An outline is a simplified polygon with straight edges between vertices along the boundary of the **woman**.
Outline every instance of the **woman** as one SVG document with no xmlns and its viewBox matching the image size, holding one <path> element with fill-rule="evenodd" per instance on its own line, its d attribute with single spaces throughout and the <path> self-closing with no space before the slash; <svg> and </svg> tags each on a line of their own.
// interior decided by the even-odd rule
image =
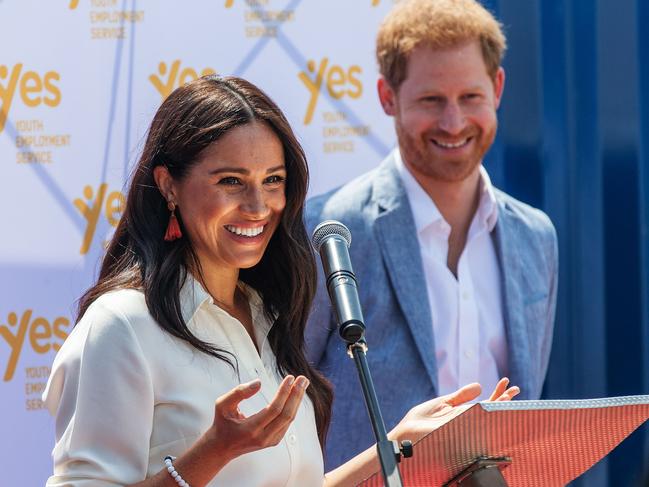
<svg viewBox="0 0 649 487">
<path fill-rule="evenodd" d="M 318 486 L 355 484 L 379 467 L 372 449 L 323 477 L 321 446 L 325 438 L 333 394 L 326 380 L 307 363 L 303 351 L 303 332 L 315 285 L 315 264 L 301 218 L 307 186 L 307 167 L 304 154 L 281 111 L 266 95 L 245 80 L 210 75 L 175 90 L 156 113 L 129 190 L 125 211 L 105 256 L 97 284 L 81 298 L 78 323 L 56 357 L 44 399 L 56 417 L 56 444 L 54 450 L 54 474 L 48 481 L 49 486 L 124 485 L 150 486 L 257 485 Z M 414 440 L 430 430 L 435 414 L 476 396 L 480 386 L 471 385 L 450 396 L 416 407 L 390 435 Z M 517 392 L 502 382 L 493 397 L 507 400 Z"/>
</svg>

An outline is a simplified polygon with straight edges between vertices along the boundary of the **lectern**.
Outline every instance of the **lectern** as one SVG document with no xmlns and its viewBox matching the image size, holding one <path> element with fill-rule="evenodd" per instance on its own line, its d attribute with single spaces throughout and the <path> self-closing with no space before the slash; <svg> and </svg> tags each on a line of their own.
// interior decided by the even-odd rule
<svg viewBox="0 0 649 487">
<path fill-rule="evenodd" d="M 649 395 L 597 399 L 494 402 L 485 402 L 453 408 L 444 424 L 414 444 L 414 457 L 402 460 L 400 467 L 404 487 L 436 486 L 443 487 L 562 487 L 589 469 L 649 418 Z M 359 485 L 366 487 L 378 487 L 384 484 L 378 472 Z"/>
</svg>

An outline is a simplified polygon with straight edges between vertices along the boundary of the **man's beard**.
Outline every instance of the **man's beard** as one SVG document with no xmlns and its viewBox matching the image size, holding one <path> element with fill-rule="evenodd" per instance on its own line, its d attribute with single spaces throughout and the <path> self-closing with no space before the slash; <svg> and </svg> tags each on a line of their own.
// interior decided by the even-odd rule
<svg viewBox="0 0 649 487">
<path fill-rule="evenodd" d="M 428 133 L 419 138 L 415 138 L 401 128 L 400 124 L 395 124 L 399 146 L 403 160 L 414 171 L 426 177 L 443 182 L 459 182 L 470 176 L 482 162 L 484 156 L 495 139 L 495 129 L 489 134 L 479 131 L 469 130 L 460 137 L 454 137 L 458 139 L 472 138 L 468 143 L 472 145 L 472 151 L 460 157 L 443 157 L 432 147 L 435 136 Z"/>
</svg>

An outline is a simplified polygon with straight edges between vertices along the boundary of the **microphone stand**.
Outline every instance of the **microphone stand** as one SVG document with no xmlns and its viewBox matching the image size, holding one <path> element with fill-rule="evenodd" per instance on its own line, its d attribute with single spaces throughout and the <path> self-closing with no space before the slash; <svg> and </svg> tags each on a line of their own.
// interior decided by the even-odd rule
<svg viewBox="0 0 649 487">
<path fill-rule="evenodd" d="M 340 332 L 341 337 L 346 341 L 348 354 L 355 362 L 362 388 L 367 409 L 377 443 L 377 450 L 386 487 L 402 487 L 403 483 L 397 464 L 401 460 L 401 456 L 408 457 L 412 456 L 412 443 L 405 439 L 400 447 L 397 442 L 388 440 L 385 425 L 381 413 L 366 357 L 367 345 L 363 337 L 363 328 L 355 324 L 351 324 L 346 327 L 341 327 Z"/>
<path fill-rule="evenodd" d="M 404 440 L 401 444 L 388 440 L 386 430 L 366 358 L 367 345 L 364 339 L 365 328 L 355 280 L 348 251 L 352 236 L 346 226 L 337 221 L 324 221 L 314 229 L 312 244 L 321 257 L 327 282 L 327 288 L 336 314 L 340 335 L 347 344 L 347 353 L 355 361 L 369 416 L 377 443 L 377 450 L 386 487 L 402 487 L 403 483 L 397 464 L 401 460 L 401 456 L 407 457 L 412 456 L 412 442 Z"/>
</svg>

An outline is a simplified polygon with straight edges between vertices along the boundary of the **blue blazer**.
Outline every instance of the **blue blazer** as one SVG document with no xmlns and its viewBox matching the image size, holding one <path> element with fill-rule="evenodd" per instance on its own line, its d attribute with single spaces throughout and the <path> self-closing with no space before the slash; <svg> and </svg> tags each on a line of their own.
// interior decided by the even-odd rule
<svg viewBox="0 0 649 487">
<path fill-rule="evenodd" d="M 387 430 L 392 429 L 410 408 L 437 395 L 437 372 L 432 321 L 416 230 L 409 202 L 391 154 L 374 170 L 329 193 L 310 199 L 307 204 L 306 221 L 309 232 L 321 221 L 333 218 L 345 224 L 353 234 L 350 255 L 357 280 L 366 325 L 367 357 Z M 499 211 L 497 223 L 492 233 L 501 270 L 504 319 L 508 344 L 509 379 L 521 388 L 520 399 L 535 399 L 540 396 L 547 368 L 551 345 L 557 292 L 558 251 L 555 231 L 548 216 L 496 189 Z M 310 360 L 334 385 L 334 403 L 325 456 L 327 470 L 334 468 L 374 443 L 374 439 L 353 360 L 346 355 L 345 344 L 338 335 L 320 265 L 318 289 L 306 333 L 307 354 Z"/>
</svg>

